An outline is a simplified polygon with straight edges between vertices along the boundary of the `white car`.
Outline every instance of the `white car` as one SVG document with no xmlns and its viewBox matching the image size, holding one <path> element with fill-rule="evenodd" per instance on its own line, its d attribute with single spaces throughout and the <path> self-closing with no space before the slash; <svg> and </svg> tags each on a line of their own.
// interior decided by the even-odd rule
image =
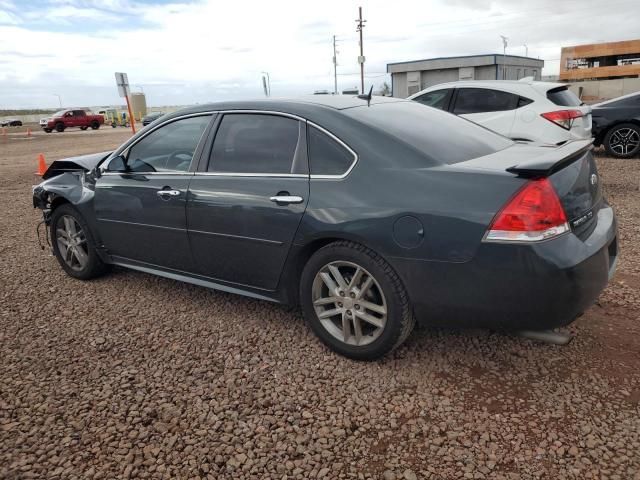
<svg viewBox="0 0 640 480">
<path fill-rule="evenodd" d="M 535 81 L 529 78 L 516 81 L 503 80 L 483 81 L 460 81 L 436 85 L 423 90 L 407 98 L 434 108 L 438 108 L 460 116 L 512 139 L 539 142 L 549 144 L 560 144 L 570 140 L 591 138 L 591 107 L 583 104 L 577 96 L 565 84 Z"/>
</svg>

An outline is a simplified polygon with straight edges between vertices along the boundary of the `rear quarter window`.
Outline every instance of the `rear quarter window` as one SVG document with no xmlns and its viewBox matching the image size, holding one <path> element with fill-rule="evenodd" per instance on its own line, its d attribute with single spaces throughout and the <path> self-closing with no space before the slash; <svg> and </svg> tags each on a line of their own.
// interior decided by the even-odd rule
<svg viewBox="0 0 640 480">
<path fill-rule="evenodd" d="M 354 156 L 348 149 L 328 135 L 313 126 L 309 126 L 308 131 L 308 147 L 310 170 L 312 175 L 342 176 L 348 171 L 355 160 Z"/>
<path fill-rule="evenodd" d="M 582 103 L 578 97 L 570 90 L 566 87 L 558 87 L 547 92 L 547 97 L 550 101 L 556 105 L 563 106 L 570 106 L 568 107 L 580 106 Z"/>
<path fill-rule="evenodd" d="M 510 140 L 472 122 L 440 110 L 429 108 L 412 101 L 399 101 L 353 108 L 344 110 L 345 115 L 398 139 L 416 150 L 436 164 L 452 164 L 491 154 L 508 147 L 514 143 Z"/>
</svg>

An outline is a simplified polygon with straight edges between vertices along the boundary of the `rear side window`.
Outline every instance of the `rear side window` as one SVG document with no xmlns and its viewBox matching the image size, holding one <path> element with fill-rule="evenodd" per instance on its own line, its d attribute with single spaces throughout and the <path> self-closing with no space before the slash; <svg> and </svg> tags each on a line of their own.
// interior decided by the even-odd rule
<svg viewBox="0 0 640 480">
<path fill-rule="evenodd" d="M 489 89 L 473 88 L 459 88 L 457 92 L 453 113 L 458 114 L 467 114 L 513 110 L 517 107 L 519 96 L 511 93 Z"/>
<path fill-rule="evenodd" d="M 413 100 L 423 104 L 431 107 L 436 108 L 443 110 L 447 109 L 451 89 L 445 89 L 426 93 L 420 96 L 413 99 Z"/>
<path fill-rule="evenodd" d="M 521 108 L 522 107 L 530 104 L 534 101 L 530 99 L 525 97 L 519 97 L 518 101 L 517 108 Z"/>
<path fill-rule="evenodd" d="M 568 106 L 572 107 L 576 106 L 580 106 L 582 103 L 578 97 L 570 90 L 566 87 L 558 87 L 547 92 L 547 97 L 550 101 L 556 105 L 563 106 Z"/>
<path fill-rule="evenodd" d="M 209 172 L 234 173 L 279 174 L 288 174 L 292 172 L 293 161 L 298 142 L 299 132 L 299 122 L 293 119 L 280 116 L 261 114 L 226 114 L 222 119 L 216 135 L 208 168 Z"/>
<path fill-rule="evenodd" d="M 340 176 L 346 173 L 353 163 L 355 159 L 352 153 L 342 145 L 331 137 L 313 126 L 309 126 L 308 131 L 308 146 L 311 175 L 325 175 Z"/>
<path fill-rule="evenodd" d="M 508 147 L 514 142 L 472 122 L 439 110 L 427 108 L 412 101 L 398 101 L 342 110 L 344 114 L 376 129 L 382 138 L 392 139 L 394 137 L 418 151 L 434 164 L 452 164 L 491 154 Z"/>
</svg>

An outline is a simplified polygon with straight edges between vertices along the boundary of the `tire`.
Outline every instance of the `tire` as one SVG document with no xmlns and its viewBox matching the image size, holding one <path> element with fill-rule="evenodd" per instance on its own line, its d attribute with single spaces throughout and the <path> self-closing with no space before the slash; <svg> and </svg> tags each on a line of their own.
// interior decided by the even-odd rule
<svg viewBox="0 0 640 480">
<path fill-rule="evenodd" d="M 305 318 L 316 335 L 332 350 L 349 358 L 368 361 L 377 359 L 391 352 L 406 340 L 414 326 L 415 322 L 405 289 L 399 277 L 388 263 L 373 251 L 359 244 L 346 241 L 339 241 L 325 246 L 312 255 L 305 266 L 301 276 L 299 296 Z M 373 277 L 364 295 L 360 299 L 358 286 L 365 288 L 368 277 Z M 336 280 L 335 269 L 341 274 L 343 286 Z M 344 327 L 345 323 L 349 331 L 345 342 Z M 338 312 L 333 315 L 320 316 L 325 312 Z M 324 280 L 329 273 L 330 281 Z M 334 288 L 329 288 L 332 280 Z"/>
<path fill-rule="evenodd" d="M 93 121 L 91 124 L 91 126 L 92 130 L 96 130 L 100 128 L 100 125 L 98 121 Z"/>
<path fill-rule="evenodd" d="M 65 127 L 63 123 L 60 122 L 55 125 L 55 130 L 58 132 L 63 132 L 65 129 Z"/>
<path fill-rule="evenodd" d="M 624 123 L 616 125 L 608 131 L 604 138 L 603 144 L 608 155 L 618 158 L 630 158 L 640 153 L 640 126 L 632 123 Z"/>
<path fill-rule="evenodd" d="M 88 280 L 104 274 L 108 269 L 108 265 L 103 262 L 98 255 L 93 237 L 87 223 L 77 209 L 69 204 L 63 204 L 53 211 L 50 225 L 51 243 L 54 254 L 61 266 L 69 276 L 83 280 Z M 66 248 L 70 238 L 75 242 L 81 242 L 72 247 L 82 251 L 85 256 L 71 252 Z M 69 231 L 75 231 L 78 237 L 74 238 L 69 235 Z M 69 228 L 67 222 L 73 223 L 73 228 Z M 59 230 L 65 231 L 63 235 Z"/>
<path fill-rule="evenodd" d="M 51 131 L 53 130 L 49 128 L 45 128 L 44 130 L 43 128 L 44 132 L 49 133 L 53 132 Z"/>
<path fill-rule="evenodd" d="M 87 126 L 83 126 L 79 128 L 84 131 L 88 129 L 88 128 Z"/>
</svg>

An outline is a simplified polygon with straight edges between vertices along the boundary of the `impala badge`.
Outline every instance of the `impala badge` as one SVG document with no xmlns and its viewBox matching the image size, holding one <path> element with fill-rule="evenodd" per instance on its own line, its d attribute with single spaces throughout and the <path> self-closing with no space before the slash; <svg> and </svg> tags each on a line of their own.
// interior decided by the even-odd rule
<svg viewBox="0 0 640 480">
<path fill-rule="evenodd" d="M 598 176 L 596 174 L 592 174 L 590 178 L 590 183 L 595 186 L 598 182 Z"/>
</svg>

